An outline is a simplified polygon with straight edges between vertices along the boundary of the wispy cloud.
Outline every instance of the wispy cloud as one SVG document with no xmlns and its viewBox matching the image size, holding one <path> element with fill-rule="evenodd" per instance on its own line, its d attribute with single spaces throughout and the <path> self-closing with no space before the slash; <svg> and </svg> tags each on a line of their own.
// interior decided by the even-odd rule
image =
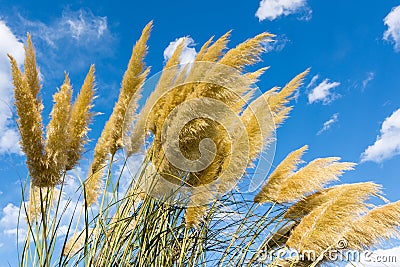
<svg viewBox="0 0 400 267">
<path fill-rule="evenodd" d="M 58 44 L 61 41 L 73 42 L 77 45 L 84 46 L 91 46 L 95 44 L 101 44 L 103 38 L 110 37 L 110 32 L 108 28 L 107 17 L 94 15 L 89 9 L 80 9 L 76 11 L 66 10 L 62 12 L 61 17 L 55 19 L 47 24 L 43 22 L 39 21 L 30 20 L 19 15 L 20 22 L 24 25 L 25 28 L 38 38 L 42 39 L 49 45 L 55 48 L 59 48 Z M 93 49 L 97 49 L 94 46 Z"/>
<path fill-rule="evenodd" d="M 338 94 L 332 92 L 333 89 L 337 87 L 342 83 L 338 82 L 332 82 L 328 79 L 326 79 L 323 81 L 310 91 L 308 95 L 308 100 L 310 104 L 318 102 L 321 102 L 326 105 L 330 103 L 338 97 Z M 318 76 L 314 76 L 307 88 L 310 88 L 315 85 L 318 78 Z"/>
<path fill-rule="evenodd" d="M 306 88 L 308 89 L 315 85 L 318 79 L 319 79 L 319 75 L 314 75 L 316 76 L 313 76 L 310 82 L 307 86 Z"/>
<path fill-rule="evenodd" d="M 367 76 L 362 82 L 362 90 L 365 90 L 368 85 L 375 77 L 375 73 L 373 72 L 369 72 L 368 71 Z"/>
<path fill-rule="evenodd" d="M 179 59 L 181 64 L 186 64 L 191 63 L 193 62 L 195 58 L 197 53 L 194 47 L 193 46 L 195 45 L 194 40 L 190 37 L 182 37 L 178 38 L 174 41 L 170 42 L 169 44 L 164 51 L 164 60 L 167 61 L 172 55 L 178 46 L 179 44 L 183 42 L 183 47 L 181 55 Z"/>
<path fill-rule="evenodd" d="M 393 8 L 389 14 L 384 18 L 384 23 L 388 28 L 384 33 L 384 37 L 383 35 L 384 40 L 390 41 L 394 43 L 394 47 L 395 51 L 400 52 L 400 6 L 398 6 Z"/>
<path fill-rule="evenodd" d="M 274 36 L 273 41 L 264 42 L 264 47 L 268 53 L 269 52 L 274 51 L 279 52 L 283 50 L 290 41 L 287 37 L 286 35 L 279 35 L 275 37 Z"/>
<path fill-rule="evenodd" d="M 26 32 L 30 32 L 36 49 L 38 61 L 45 76 L 46 80 L 56 77 L 60 77 L 60 72 L 66 71 L 80 73 L 88 69 L 89 65 L 112 55 L 113 51 L 112 47 L 116 40 L 109 28 L 107 17 L 95 15 L 90 9 L 83 9 L 75 10 L 65 9 L 60 15 L 47 22 L 25 17 L 18 13 L 13 17 L 6 20 L 17 36 L 24 36 Z M 39 63 L 45 62 L 44 65 Z"/>
<path fill-rule="evenodd" d="M 307 4 L 307 0 L 261 0 L 258 10 L 256 12 L 255 16 L 261 21 L 266 19 L 271 21 L 276 19 L 282 16 L 287 16 L 291 14 L 301 14 L 300 19 L 307 20 L 311 19 L 312 11 Z"/>
<path fill-rule="evenodd" d="M 16 59 L 18 63 L 23 63 L 24 53 L 23 45 L 12 32 L 5 22 L 0 20 L 0 40 L 1 38 L 0 47 L 0 154 L 8 153 L 21 154 L 20 148 L 18 144 L 19 137 L 17 132 L 15 123 L 12 119 L 12 87 L 9 61 L 6 54 L 12 54 Z"/>
<path fill-rule="evenodd" d="M 376 140 L 374 144 L 370 146 L 362 153 L 361 158 L 361 162 L 372 161 L 378 163 L 380 163 L 397 155 L 400 155 L 400 109 L 397 109 L 391 116 L 387 117 L 383 123 L 380 131 L 380 135 L 378 135 Z"/>
<path fill-rule="evenodd" d="M 316 134 L 319 135 L 326 131 L 328 131 L 333 125 L 339 121 L 339 113 L 337 113 L 333 115 L 328 121 L 324 122 L 322 129 Z"/>
</svg>

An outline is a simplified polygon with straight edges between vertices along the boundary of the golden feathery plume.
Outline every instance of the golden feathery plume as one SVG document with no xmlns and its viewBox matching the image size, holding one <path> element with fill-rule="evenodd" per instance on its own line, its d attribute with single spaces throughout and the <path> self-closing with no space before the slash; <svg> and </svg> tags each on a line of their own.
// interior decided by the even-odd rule
<svg viewBox="0 0 400 267">
<path fill-rule="evenodd" d="M 223 52 L 226 48 L 226 46 L 229 40 L 229 38 L 231 34 L 231 30 L 222 35 L 219 39 L 218 39 L 210 46 L 207 49 L 203 56 L 197 60 L 202 61 L 214 62 L 216 61 L 222 56 Z"/>
<path fill-rule="evenodd" d="M 202 61 L 203 56 L 207 50 L 208 50 L 209 46 L 213 40 L 214 38 L 214 37 L 213 35 L 210 39 L 203 44 L 196 56 L 195 61 Z"/>
<path fill-rule="evenodd" d="M 39 92 L 41 88 L 39 77 L 39 72 L 37 68 L 36 61 L 35 50 L 33 45 L 32 43 L 31 36 L 28 32 L 27 37 L 27 44 L 24 46 L 25 50 L 24 71 L 25 76 L 29 85 L 33 98 L 37 98 Z M 41 104 L 38 100 L 37 102 L 41 111 Z"/>
<path fill-rule="evenodd" d="M 344 171 L 353 170 L 353 167 L 357 164 L 348 162 L 336 162 L 341 158 L 334 157 L 329 158 L 321 158 L 313 161 L 292 175 L 285 181 L 281 184 L 276 202 L 280 203 L 285 202 L 291 202 L 299 199 L 309 194 L 322 189 L 328 182 L 338 180 L 338 177 L 342 175 Z"/>
<path fill-rule="evenodd" d="M 94 114 L 90 112 L 92 107 L 92 103 L 94 98 L 95 88 L 95 78 L 94 74 L 95 70 L 94 65 L 91 66 L 83 84 L 79 93 L 72 107 L 70 121 L 68 127 L 69 140 L 68 141 L 68 148 L 67 152 L 68 156 L 68 160 L 66 170 L 70 170 L 76 165 L 80 158 L 82 154 L 84 145 L 87 143 L 87 134 L 89 130 L 88 126 Z"/>
<path fill-rule="evenodd" d="M 258 81 L 259 81 L 259 77 L 264 74 L 264 72 L 270 68 L 271 67 L 265 67 L 261 68 L 256 71 L 244 74 L 244 76 L 248 79 L 252 81 L 252 83 L 254 83 Z"/>
<path fill-rule="evenodd" d="M 167 92 L 166 88 L 170 88 L 174 83 L 175 79 L 179 76 L 180 69 L 178 66 L 180 57 L 185 44 L 185 39 L 183 39 L 178 45 L 171 56 L 166 63 L 164 67 L 159 81 L 155 90 L 161 90 L 168 93 L 163 95 L 160 99 L 158 99 L 149 117 L 148 122 L 155 125 L 155 129 L 159 131 L 161 130 L 163 123 L 165 119 L 168 115 L 170 111 L 174 108 L 170 102 L 174 98 L 174 94 L 177 90 L 172 90 Z M 168 111 L 163 109 L 167 107 L 171 107 Z"/>
<path fill-rule="evenodd" d="M 27 163 L 30 175 L 31 175 L 33 185 L 38 186 L 43 186 L 48 184 L 47 178 L 43 174 L 44 166 L 44 162 L 43 149 L 44 151 L 42 116 L 41 118 L 40 110 L 37 104 L 37 99 L 32 94 L 32 90 L 30 89 L 28 81 L 20 71 L 16 61 L 12 56 L 8 55 L 12 68 L 12 75 L 14 87 L 14 91 L 15 105 L 17 110 L 19 130 L 21 138 L 20 143 L 21 147 L 27 158 Z"/>
<path fill-rule="evenodd" d="M 286 107 L 284 108 L 283 108 L 279 111 L 278 112 L 273 114 L 273 116 L 274 122 L 276 127 L 279 127 L 288 117 L 288 115 L 292 109 L 292 107 Z"/>
<path fill-rule="evenodd" d="M 285 213 L 284 218 L 297 221 L 307 215 L 313 210 L 318 207 L 326 203 L 335 197 L 335 195 L 344 190 L 351 190 L 354 188 L 358 187 L 362 190 L 372 192 L 381 193 L 381 187 L 373 182 L 363 182 L 365 183 L 345 184 L 335 186 L 321 190 L 302 199 L 289 207 Z"/>
<path fill-rule="evenodd" d="M 93 204 L 97 199 L 101 186 L 103 173 L 106 161 L 110 152 L 113 155 L 122 145 L 122 130 L 124 118 L 129 104 L 136 103 L 140 96 L 140 90 L 149 70 L 144 70 L 144 58 L 147 52 L 147 46 L 146 44 L 149 37 L 152 26 L 152 21 L 145 26 L 139 39 L 133 48 L 131 57 L 126 71 L 123 78 L 120 94 L 117 102 L 114 107 L 113 111 L 103 130 L 94 150 L 94 158 L 90 168 L 88 177 L 85 182 L 86 196 L 89 205 Z"/>
<path fill-rule="evenodd" d="M 215 41 L 211 46 L 210 44 L 214 38 L 212 36 L 201 48 L 195 59 L 196 62 L 202 61 L 207 62 L 214 62 L 218 60 L 223 54 L 230 37 L 231 31 L 229 31 Z M 210 65 L 204 64 L 206 65 L 197 65 L 196 68 L 192 68 L 187 78 L 187 80 L 191 82 L 195 82 L 200 80 L 207 74 L 209 70 L 207 69 Z M 192 87 L 197 87 L 193 85 Z M 194 91 L 194 88 L 191 90 Z"/>
<path fill-rule="evenodd" d="M 243 122 L 246 129 L 249 142 L 249 158 L 252 162 L 257 156 L 266 146 L 271 140 L 270 139 L 274 130 L 274 123 L 270 113 L 264 109 L 268 108 L 263 96 L 261 96 L 255 100 L 245 109 L 241 118 Z"/>
<path fill-rule="evenodd" d="M 110 153 L 113 154 L 122 146 L 122 127 L 128 105 L 131 105 L 133 111 L 137 109 L 137 102 L 140 97 L 140 90 L 149 72 L 149 68 L 145 70 L 144 58 L 147 53 L 147 44 L 152 26 L 152 22 L 149 22 L 142 31 L 142 35 L 136 43 L 132 51 L 132 55 L 123 78 L 119 97 L 108 122 L 107 123 L 106 127 L 111 128 Z M 133 108 L 132 105 L 136 105 Z"/>
<path fill-rule="evenodd" d="M 47 135 L 45 149 L 47 176 L 41 186 L 54 186 L 60 182 L 62 172 L 64 171 L 68 160 L 68 140 L 70 136 L 68 132 L 68 123 L 70 119 L 71 103 L 72 89 L 68 75 L 65 75 L 65 80 L 59 91 L 53 95 L 54 104 L 50 115 L 51 119 L 47 127 L 46 134 Z"/>
<path fill-rule="evenodd" d="M 308 146 L 304 146 L 292 152 L 278 165 L 274 171 L 269 177 L 266 184 L 262 188 L 259 193 L 255 196 L 254 201 L 258 203 L 262 203 L 270 201 L 275 201 L 278 197 L 280 189 L 282 185 L 296 170 L 298 165 L 302 162 L 301 158 L 306 150 L 308 149 Z"/>
<path fill-rule="evenodd" d="M 319 206 L 314 209 L 300 221 L 299 225 L 293 230 L 286 244 L 287 247 L 294 249 L 300 252 L 309 251 L 315 251 L 318 258 L 325 250 L 335 247 L 340 239 L 343 233 L 355 219 L 368 209 L 365 203 L 371 196 L 376 195 L 379 190 L 379 186 L 372 183 L 361 183 L 338 187 L 334 195 L 325 203 Z"/>
<path fill-rule="evenodd" d="M 269 42 L 274 35 L 269 33 L 262 33 L 250 39 L 249 39 L 230 50 L 223 56 L 219 63 L 236 68 L 236 69 L 241 70 L 245 66 L 251 65 L 259 61 L 260 61 L 260 55 L 264 50 L 264 43 Z"/>
<path fill-rule="evenodd" d="M 267 97 L 270 108 L 273 113 L 278 113 L 281 109 L 285 108 L 285 106 L 291 99 L 291 97 L 295 91 L 297 89 L 302 85 L 304 78 L 308 73 L 310 69 L 307 69 L 307 70 L 299 74 L 295 77 L 281 90 L 277 93 L 275 93 L 276 89 L 275 87 L 271 90 L 267 92 Z"/>
<path fill-rule="evenodd" d="M 347 241 L 348 245 L 348 249 L 363 250 L 382 244 L 384 241 L 388 241 L 392 238 L 400 238 L 400 201 L 397 202 L 391 203 L 372 209 L 365 215 L 353 223 L 348 231 L 343 235 L 343 239 Z"/>
</svg>

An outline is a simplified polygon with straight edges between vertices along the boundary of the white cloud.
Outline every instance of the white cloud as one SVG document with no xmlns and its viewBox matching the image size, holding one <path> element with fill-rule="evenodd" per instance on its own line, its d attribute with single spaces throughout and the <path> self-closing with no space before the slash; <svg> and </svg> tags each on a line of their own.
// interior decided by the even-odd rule
<svg viewBox="0 0 400 267">
<path fill-rule="evenodd" d="M 369 72 L 368 71 L 367 76 L 362 82 L 362 90 L 366 90 L 365 89 L 370 82 L 375 78 L 375 73 L 373 72 Z"/>
<path fill-rule="evenodd" d="M 197 53 L 195 49 L 193 47 L 195 44 L 193 39 L 189 37 L 180 37 L 182 38 L 178 38 L 174 41 L 170 42 L 170 43 L 164 51 L 164 60 L 166 61 L 171 57 L 178 46 L 182 41 L 183 43 L 183 47 L 181 55 L 179 59 L 181 64 L 186 64 L 191 63 L 193 62 L 195 58 Z"/>
<path fill-rule="evenodd" d="M 346 267 L 398 267 L 400 262 L 400 247 L 396 247 L 389 249 L 381 249 L 373 251 L 368 251 L 364 253 L 361 253 L 359 262 L 352 262 L 347 264 Z"/>
<path fill-rule="evenodd" d="M 255 15 L 261 21 L 267 19 L 271 21 L 281 16 L 285 16 L 296 13 L 301 13 L 304 15 L 299 18 L 301 19 L 310 20 L 312 11 L 307 5 L 307 0 L 261 0 L 259 7 Z"/>
<path fill-rule="evenodd" d="M 9 61 L 6 54 L 10 54 L 15 57 L 18 63 L 23 63 L 24 53 L 23 45 L 12 32 L 8 26 L 4 22 L 0 20 L 0 40 L 1 38 L 0 47 L 0 154 L 9 153 L 22 154 L 18 143 L 19 137 L 13 120 L 12 119 L 12 113 L 11 109 L 12 103 L 12 86 Z"/>
<path fill-rule="evenodd" d="M 388 28 L 384 33 L 384 37 L 383 35 L 384 40 L 390 41 L 394 42 L 394 47 L 395 51 L 400 51 L 400 6 L 398 6 L 393 8 L 389 14 L 384 18 L 384 23 Z"/>
<path fill-rule="evenodd" d="M 329 79 L 326 79 L 313 89 L 311 91 L 308 95 L 308 99 L 310 104 L 317 102 L 321 102 L 324 104 L 328 104 L 334 100 L 339 96 L 330 90 L 334 89 L 340 85 L 340 83 L 338 82 L 330 82 Z"/>
<path fill-rule="evenodd" d="M 27 229 L 24 222 L 25 222 L 23 218 L 19 218 L 19 207 L 18 207 L 11 203 L 8 203 L 3 209 L 2 211 L 3 215 L 0 220 L 0 229 L 2 229 L 2 234 L 3 234 L 9 237 L 16 237 L 18 231 L 18 242 L 23 242 L 27 231 L 25 230 Z M 18 219 L 21 223 L 21 227 L 17 228 Z"/>
<path fill-rule="evenodd" d="M 335 114 L 327 121 L 323 124 L 323 128 L 316 134 L 319 135 L 328 130 L 336 123 L 338 122 L 339 118 L 339 114 L 337 113 Z"/>
<path fill-rule="evenodd" d="M 392 115 L 385 119 L 380 130 L 380 134 L 374 144 L 370 146 L 362 153 L 361 158 L 361 162 L 372 161 L 378 163 L 380 163 L 397 155 L 400 155 L 400 109 L 397 109 Z"/>
</svg>

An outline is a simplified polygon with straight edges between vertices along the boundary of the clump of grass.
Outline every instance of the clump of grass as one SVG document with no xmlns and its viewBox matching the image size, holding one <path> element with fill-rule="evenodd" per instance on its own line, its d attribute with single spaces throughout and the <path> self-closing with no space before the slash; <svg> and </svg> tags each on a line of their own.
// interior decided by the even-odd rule
<svg viewBox="0 0 400 267">
<path fill-rule="evenodd" d="M 349 249 L 362 250 L 379 244 L 382 240 L 399 236 L 400 209 L 398 202 L 372 208 L 368 202 L 371 197 L 382 199 L 380 186 L 371 182 L 328 186 L 333 181 L 337 181 L 344 172 L 353 169 L 355 164 L 341 161 L 338 157 L 318 158 L 299 169 L 306 146 L 292 152 L 276 167 L 257 195 L 241 192 L 235 188 L 253 170 L 263 152 L 270 148 L 275 128 L 283 123 L 291 111 L 290 101 L 309 70 L 302 72 L 281 89 L 276 87 L 255 98 L 255 84 L 267 67 L 247 72 L 247 67 L 260 61 L 264 43 L 272 40 L 273 34 L 263 33 L 247 40 L 231 49 L 227 48 L 231 31 L 225 34 L 214 42 L 212 37 L 201 48 L 193 64 L 180 67 L 179 60 L 183 47 L 182 42 L 166 63 L 155 88 L 140 112 L 136 111 L 141 90 L 150 71 L 144 63 L 152 22 L 150 22 L 133 48 L 132 55 L 122 81 L 119 97 L 94 149 L 94 156 L 86 177 L 76 189 L 77 200 L 63 194 L 67 176 L 78 164 L 88 140 L 87 135 L 93 115 L 92 109 L 95 90 L 94 66 L 91 66 L 76 100 L 72 102 L 72 88 L 67 74 L 62 86 L 53 96 L 54 102 L 50 120 L 45 133 L 41 115 L 43 107 L 39 95 L 41 88 L 32 40 L 28 34 L 24 72 L 19 69 L 15 60 L 10 56 L 22 151 L 26 154 L 29 178 L 22 192 L 30 191 L 28 205 L 23 201 L 20 214 L 27 220 L 28 232 L 20 256 L 20 266 L 238 266 L 254 264 L 276 266 L 314 266 L 330 260 L 325 252 L 337 248 L 340 240 L 347 240 Z M 128 159 L 138 153 L 143 155 L 142 164 L 130 173 L 132 180 L 126 188 L 121 189 L 126 161 L 119 165 L 119 173 L 115 175 L 115 160 L 121 147 L 125 149 Z M 317 255 L 315 259 L 289 258 L 260 260 L 262 255 L 282 248 L 294 249 L 301 253 L 312 249 Z M 175 196 L 174 192 L 166 195 L 165 183 L 174 188 L 191 190 L 185 199 L 186 206 L 176 205 L 164 197 Z M 182 161 L 191 163 L 183 168 L 170 158 L 170 150 L 179 149 Z M 165 133 L 177 134 L 174 140 L 165 140 Z M 143 141 L 150 135 L 149 143 L 143 152 Z M 61 225 L 66 225 L 65 235 L 60 235 Z M 133 129 L 124 126 L 134 123 Z M 206 110 L 213 116 L 204 116 Z"/>
</svg>

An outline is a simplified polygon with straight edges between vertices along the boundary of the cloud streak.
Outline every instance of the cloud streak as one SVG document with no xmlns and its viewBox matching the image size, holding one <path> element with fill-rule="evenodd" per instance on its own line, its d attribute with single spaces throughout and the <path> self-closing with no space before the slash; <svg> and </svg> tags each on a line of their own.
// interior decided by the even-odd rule
<svg viewBox="0 0 400 267">
<path fill-rule="evenodd" d="M 335 124 L 339 121 L 339 113 L 334 114 L 328 121 L 327 121 L 323 124 L 323 128 L 317 133 L 317 135 L 321 135 L 323 132 L 327 131 Z"/>
<path fill-rule="evenodd" d="M 365 162 L 370 161 L 380 163 L 393 157 L 400 154 L 400 109 L 397 109 L 391 116 L 387 117 L 383 123 L 380 131 L 380 135 L 378 135 L 376 140 L 374 144 L 370 146 L 362 153 L 361 158 L 361 162 Z"/>
</svg>

